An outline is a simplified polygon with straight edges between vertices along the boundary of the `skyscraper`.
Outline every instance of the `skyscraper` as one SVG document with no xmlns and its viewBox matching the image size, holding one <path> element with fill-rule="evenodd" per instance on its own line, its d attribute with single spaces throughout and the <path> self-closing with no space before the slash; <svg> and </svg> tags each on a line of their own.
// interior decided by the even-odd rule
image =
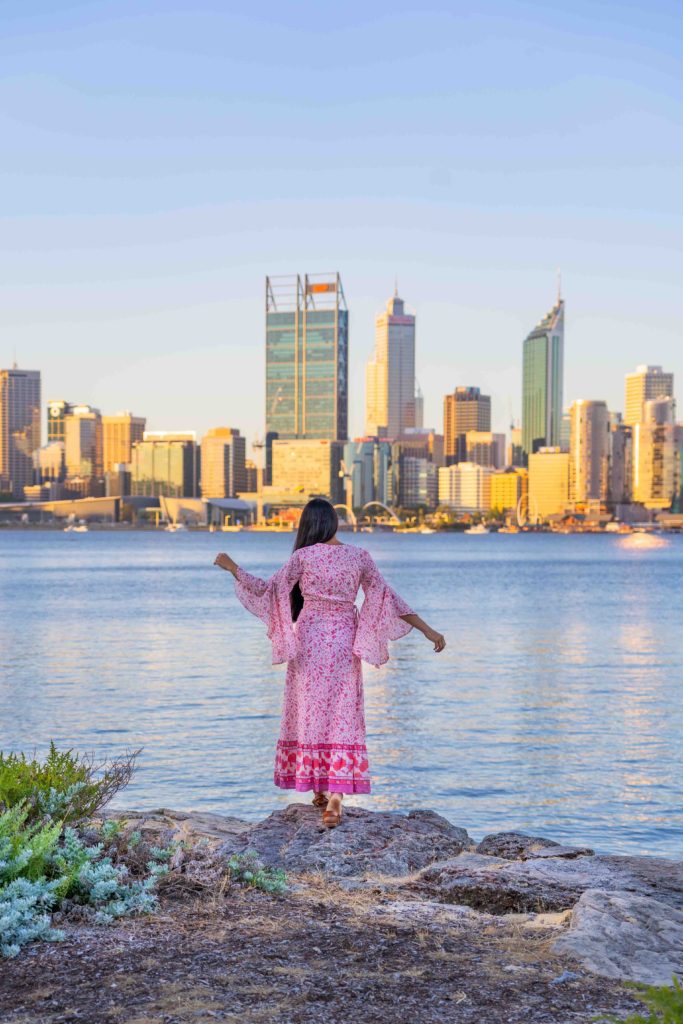
<svg viewBox="0 0 683 1024">
<path fill-rule="evenodd" d="M 73 406 L 70 412 L 65 416 L 64 423 L 65 456 L 67 476 L 76 478 L 101 478 L 103 471 L 102 444 L 102 418 L 99 410 L 85 404 Z"/>
<path fill-rule="evenodd" d="M 218 427 L 208 430 L 201 441 L 201 495 L 206 498 L 215 498 L 234 497 L 239 493 L 247 490 L 246 461 L 246 439 L 240 435 L 240 430 L 226 427 Z"/>
<path fill-rule="evenodd" d="M 130 464 L 132 455 L 132 444 L 143 439 L 146 423 L 146 418 L 133 416 L 131 412 L 121 412 L 114 415 L 102 416 L 103 473 L 112 472 L 116 464 Z"/>
<path fill-rule="evenodd" d="M 591 501 L 605 502 L 608 498 L 610 457 L 610 420 L 606 403 L 602 401 L 576 400 L 569 409 L 570 426 L 569 500 L 573 502 L 584 503 Z"/>
<path fill-rule="evenodd" d="M 466 435 L 468 431 L 491 431 L 491 396 L 482 395 L 478 387 L 457 387 L 453 393 L 445 396 L 444 401 L 444 453 L 446 465 L 467 461 L 467 450 Z"/>
<path fill-rule="evenodd" d="M 675 421 L 675 401 L 670 397 L 662 396 L 645 402 L 640 422 L 632 425 L 633 437 L 632 462 L 633 472 L 632 500 L 652 509 L 666 509 L 671 507 L 680 490 L 680 475 L 679 430 Z"/>
<path fill-rule="evenodd" d="M 570 454 L 559 447 L 544 447 L 529 455 L 528 498 L 529 517 L 544 519 L 552 515 L 560 515 L 566 510 L 569 500 L 569 466 Z"/>
<path fill-rule="evenodd" d="M 161 431 L 152 432 L 146 431 L 142 440 L 132 445 L 132 494 L 136 496 L 195 497 L 197 493 L 198 463 L 196 437 L 194 431 L 181 432 Z"/>
<path fill-rule="evenodd" d="M 33 452 L 40 447 L 41 439 L 40 413 L 41 391 L 40 371 L 21 370 L 16 367 L 0 371 L 0 491 L 11 493 L 16 498 L 23 499 L 23 488 L 33 484 Z"/>
<path fill-rule="evenodd" d="M 375 323 L 375 350 L 372 359 L 366 364 L 366 416 L 365 429 L 367 435 L 396 439 L 407 429 L 422 426 L 422 396 L 416 384 L 415 373 L 415 315 L 406 313 L 404 303 L 397 293 L 387 301 L 385 310 L 377 316 Z"/>
<path fill-rule="evenodd" d="M 631 425 L 642 421 L 645 401 L 661 397 L 674 397 L 674 378 L 673 373 L 664 372 L 661 366 L 639 365 L 634 373 L 627 374 L 625 378 L 625 403 L 624 424 Z"/>
<path fill-rule="evenodd" d="M 65 441 L 65 419 L 72 411 L 72 405 L 64 400 L 49 400 L 47 404 L 47 442 L 48 444 L 54 441 Z"/>
<path fill-rule="evenodd" d="M 266 277 L 266 416 L 267 472 L 271 469 L 271 449 L 273 438 L 345 440 L 347 436 L 348 396 L 348 310 L 339 274 Z"/>
<path fill-rule="evenodd" d="M 564 324 L 564 301 L 560 297 L 552 309 L 529 334 L 524 342 L 523 353 L 522 440 L 522 445 L 527 456 L 543 447 L 561 446 L 561 432 L 563 401 Z"/>
</svg>

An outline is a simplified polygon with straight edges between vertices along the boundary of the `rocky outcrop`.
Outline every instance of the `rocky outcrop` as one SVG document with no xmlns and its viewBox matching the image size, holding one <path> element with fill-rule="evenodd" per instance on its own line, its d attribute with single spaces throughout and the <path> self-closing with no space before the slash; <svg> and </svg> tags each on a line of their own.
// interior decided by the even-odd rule
<svg viewBox="0 0 683 1024">
<path fill-rule="evenodd" d="M 518 924 L 524 934 L 546 931 L 555 950 L 570 960 L 568 971 L 580 969 L 612 979 L 636 980 L 657 984 L 670 983 L 673 972 L 683 977 L 683 863 L 661 858 L 595 855 L 589 848 L 566 846 L 545 838 L 512 832 L 489 835 L 476 848 L 467 832 L 432 811 L 376 812 L 346 807 L 342 827 L 329 831 L 322 828 L 320 813 L 309 804 L 293 804 L 255 824 L 211 814 L 183 814 L 167 810 L 124 816 L 138 828 L 159 834 L 159 840 L 180 839 L 189 844 L 199 840 L 219 858 L 254 849 L 268 866 L 285 868 L 294 884 L 306 885 L 306 877 L 318 872 L 346 890 L 368 890 L 369 913 L 391 922 L 421 921 L 431 928 L 482 930 Z"/>
<path fill-rule="evenodd" d="M 223 849 L 230 853 L 255 849 L 267 865 L 282 867 L 289 872 L 322 872 L 332 879 L 404 877 L 438 860 L 453 857 L 474 846 L 466 830 L 453 825 L 433 811 L 418 810 L 403 814 L 392 812 L 371 812 L 358 808 L 345 809 L 342 827 L 331 830 L 322 829 L 320 812 L 307 805 L 293 804 L 284 810 L 275 812 L 262 822 L 231 838 L 225 843 Z"/>
</svg>

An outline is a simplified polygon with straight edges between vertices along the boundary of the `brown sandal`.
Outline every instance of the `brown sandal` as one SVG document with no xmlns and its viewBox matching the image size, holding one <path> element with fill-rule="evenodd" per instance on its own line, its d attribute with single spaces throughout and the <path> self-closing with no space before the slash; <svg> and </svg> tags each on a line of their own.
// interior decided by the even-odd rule
<svg viewBox="0 0 683 1024">
<path fill-rule="evenodd" d="M 329 801 L 329 796 L 326 796 L 324 792 L 315 793 L 312 801 L 313 805 L 317 808 L 326 808 Z"/>
<path fill-rule="evenodd" d="M 323 812 L 322 818 L 324 827 L 331 829 L 336 827 L 341 824 L 342 816 L 342 802 L 340 797 L 339 801 L 338 810 L 330 810 L 328 809 Z"/>
</svg>

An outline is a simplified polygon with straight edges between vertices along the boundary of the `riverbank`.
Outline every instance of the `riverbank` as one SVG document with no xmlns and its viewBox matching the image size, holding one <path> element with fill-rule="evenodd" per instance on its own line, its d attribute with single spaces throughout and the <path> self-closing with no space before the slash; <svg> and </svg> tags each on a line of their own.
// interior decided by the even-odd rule
<svg viewBox="0 0 683 1024">
<path fill-rule="evenodd" d="M 160 907 L 152 917 L 128 918 L 104 928 L 68 919 L 58 924 L 67 933 L 63 943 L 31 945 L 0 970 L 0 1003 L 5 1024 L 56 1024 L 67 1021 L 126 1024 L 226 1021 L 325 1024 L 359 1019 L 370 1024 L 436 1024 L 440 1022 L 532 1024 L 587 1022 L 605 1011 L 625 1015 L 638 1005 L 623 982 L 630 979 L 662 984 L 683 971 L 683 862 L 660 858 L 596 855 L 587 847 L 568 847 L 543 838 L 501 832 L 475 845 L 466 831 L 429 810 L 401 814 L 349 808 L 339 830 L 321 831 L 319 812 L 307 805 L 294 804 L 255 824 L 224 816 L 173 812 L 109 812 L 160 845 L 180 844 L 171 872 L 159 883 Z M 225 863 L 247 850 L 256 850 L 265 865 L 287 871 L 288 890 L 278 896 L 226 883 Z"/>
</svg>

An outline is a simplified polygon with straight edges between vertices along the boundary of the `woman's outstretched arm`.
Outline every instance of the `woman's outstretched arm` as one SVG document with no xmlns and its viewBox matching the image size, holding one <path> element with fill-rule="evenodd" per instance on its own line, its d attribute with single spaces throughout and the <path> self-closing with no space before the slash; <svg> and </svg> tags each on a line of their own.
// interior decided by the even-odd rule
<svg viewBox="0 0 683 1024">
<path fill-rule="evenodd" d="M 402 619 L 422 633 L 428 640 L 434 644 L 434 652 L 439 653 L 445 648 L 446 644 L 444 636 L 430 626 L 417 614 L 412 613 L 399 616 Z"/>
</svg>

